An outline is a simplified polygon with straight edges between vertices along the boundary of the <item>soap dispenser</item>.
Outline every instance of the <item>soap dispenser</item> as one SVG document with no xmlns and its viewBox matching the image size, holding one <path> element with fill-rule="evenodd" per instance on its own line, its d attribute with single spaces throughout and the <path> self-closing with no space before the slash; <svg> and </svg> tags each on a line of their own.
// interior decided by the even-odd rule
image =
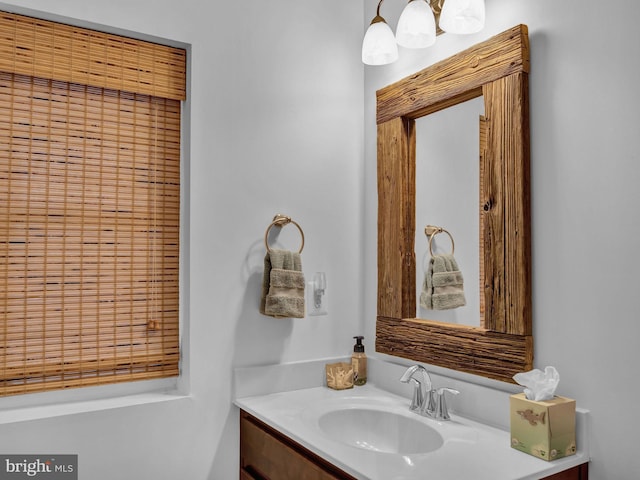
<svg viewBox="0 0 640 480">
<path fill-rule="evenodd" d="M 364 345 L 362 344 L 363 336 L 355 336 L 356 342 L 353 349 L 352 359 L 353 377 L 353 383 L 358 386 L 361 386 L 365 384 L 367 380 L 367 357 L 366 357 Z"/>
</svg>

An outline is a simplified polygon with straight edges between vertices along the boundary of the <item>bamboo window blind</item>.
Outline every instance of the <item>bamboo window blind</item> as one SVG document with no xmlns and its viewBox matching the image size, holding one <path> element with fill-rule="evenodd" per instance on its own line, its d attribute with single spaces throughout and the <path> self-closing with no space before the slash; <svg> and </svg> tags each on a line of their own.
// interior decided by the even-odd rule
<svg viewBox="0 0 640 480">
<path fill-rule="evenodd" d="M 6 395 L 179 375 L 179 237 L 180 215 L 180 101 L 185 98 L 186 54 L 184 50 L 0 11 L 0 395 Z"/>
</svg>

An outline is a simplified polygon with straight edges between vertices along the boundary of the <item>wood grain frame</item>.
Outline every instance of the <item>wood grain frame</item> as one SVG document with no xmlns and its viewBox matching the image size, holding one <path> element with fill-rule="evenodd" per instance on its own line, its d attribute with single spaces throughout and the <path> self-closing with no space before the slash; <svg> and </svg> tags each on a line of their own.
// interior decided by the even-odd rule
<svg viewBox="0 0 640 480">
<path fill-rule="evenodd" d="M 529 70 L 529 51 L 528 30 L 525 25 L 519 25 L 492 38 L 377 91 L 378 219 L 378 285 L 376 339 L 376 351 L 509 382 L 515 373 L 531 369 L 533 365 L 533 346 L 531 308 L 530 177 L 528 76 Z M 415 119 L 476 97 L 484 96 L 485 114 L 478 122 L 481 133 L 479 214 L 480 218 L 481 326 L 473 327 L 416 318 L 415 201 Z"/>
</svg>

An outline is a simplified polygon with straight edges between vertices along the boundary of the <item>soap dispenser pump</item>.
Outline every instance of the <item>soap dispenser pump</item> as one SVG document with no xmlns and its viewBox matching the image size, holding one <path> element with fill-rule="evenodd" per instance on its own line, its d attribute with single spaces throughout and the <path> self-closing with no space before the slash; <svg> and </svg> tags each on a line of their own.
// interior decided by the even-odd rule
<svg viewBox="0 0 640 480">
<path fill-rule="evenodd" d="M 364 345 L 362 344 L 363 336 L 355 336 L 356 342 L 353 349 L 352 359 L 353 379 L 354 385 L 361 386 L 365 384 L 367 380 L 367 357 L 366 357 Z"/>
</svg>

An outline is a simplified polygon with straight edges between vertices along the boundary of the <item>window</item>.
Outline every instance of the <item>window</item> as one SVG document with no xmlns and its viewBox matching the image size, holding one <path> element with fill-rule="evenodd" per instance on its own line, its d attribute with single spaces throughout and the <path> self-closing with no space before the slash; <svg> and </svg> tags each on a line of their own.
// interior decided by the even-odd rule
<svg viewBox="0 0 640 480">
<path fill-rule="evenodd" d="M 179 354 L 180 111 L 186 84 L 186 54 L 185 50 L 0 11 L 0 395 L 6 395 L 178 375 Z"/>
</svg>

